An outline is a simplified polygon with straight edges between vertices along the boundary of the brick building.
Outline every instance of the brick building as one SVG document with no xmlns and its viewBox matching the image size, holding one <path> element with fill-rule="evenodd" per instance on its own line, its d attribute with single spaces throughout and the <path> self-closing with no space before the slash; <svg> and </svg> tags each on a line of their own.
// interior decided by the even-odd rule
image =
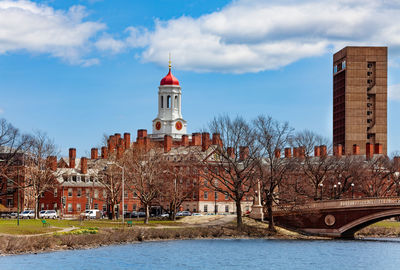
<svg viewBox="0 0 400 270">
<path fill-rule="evenodd" d="M 387 154 L 387 47 L 346 47 L 334 54 L 333 59 L 333 145 L 342 145 L 344 153 L 348 154 L 352 153 L 353 145 L 358 145 L 360 153 L 370 155 L 378 151 L 384 154 Z M 378 150 L 374 147 L 378 144 Z"/>
</svg>

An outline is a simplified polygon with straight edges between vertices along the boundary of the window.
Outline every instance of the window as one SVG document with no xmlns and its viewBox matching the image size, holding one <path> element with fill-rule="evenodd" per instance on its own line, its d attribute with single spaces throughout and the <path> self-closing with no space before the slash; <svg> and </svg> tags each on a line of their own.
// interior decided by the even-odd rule
<svg viewBox="0 0 400 270">
<path fill-rule="evenodd" d="M 97 189 L 95 189 L 94 192 L 94 198 L 98 199 L 97 198 L 99 197 L 99 193 Z"/>
<path fill-rule="evenodd" d="M 345 59 L 342 63 L 342 69 L 345 69 L 346 67 L 346 63 Z"/>
<path fill-rule="evenodd" d="M 204 193 L 204 199 L 207 200 L 208 198 L 208 193 L 206 190 Z"/>
<path fill-rule="evenodd" d="M 107 208 L 106 210 L 106 205 L 104 203 L 102 208 L 103 212 L 106 212 Z"/>
<path fill-rule="evenodd" d="M 128 193 L 125 189 L 124 193 L 124 197 L 127 198 L 128 198 Z"/>
<path fill-rule="evenodd" d="M 175 94 L 174 101 L 174 108 L 178 108 L 178 98 Z"/>
<path fill-rule="evenodd" d="M 225 195 L 225 200 L 229 200 L 229 196 L 227 192 Z"/>
<path fill-rule="evenodd" d="M 135 204 L 133 204 L 132 209 L 134 211 L 136 211 L 137 205 Z"/>
<path fill-rule="evenodd" d="M 128 209 L 128 205 L 126 204 L 124 204 L 124 211 L 127 211 Z"/>
<path fill-rule="evenodd" d="M 73 195 L 73 189 L 72 188 L 68 188 L 68 197 L 72 197 Z"/>
<path fill-rule="evenodd" d="M 53 193 L 55 198 L 56 196 L 57 198 L 58 193 L 58 189 L 56 188 L 55 187 Z"/>
<path fill-rule="evenodd" d="M 196 192 L 193 192 L 193 199 L 197 199 L 197 195 Z"/>
<path fill-rule="evenodd" d="M 90 209 L 90 205 L 87 203 L 86 202 L 85 209 L 85 210 L 89 210 Z"/>
<path fill-rule="evenodd" d="M 75 175 L 72 176 L 72 181 L 75 182 L 77 181 L 77 176 Z"/>
<path fill-rule="evenodd" d="M 94 205 L 94 209 L 98 209 L 98 203 L 95 203 Z"/>
<path fill-rule="evenodd" d="M 171 97 L 169 94 L 167 97 L 167 108 L 170 108 L 171 104 Z"/>
<path fill-rule="evenodd" d="M 208 212 L 208 205 L 204 205 L 204 212 Z"/>
<path fill-rule="evenodd" d="M 53 208 L 55 210 L 57 210 L 58 206 L 57 203 L 54 203 Z"/>
<path fill-rule="evenodd" d="M 44 210 L 45 207 L 43 206 L 45 206 L 44 203 L 41 203 L 41 205 L 40 209 L 43 210 Z"/>
<path fill-rule="evenodd" d="M 81 180 L 81 176 L 78 175 L 77 177 L 77 181 L 80 182 Z"/>
<path fill-rule="evenodd" d="M 90 189 L 87 188 L 86 191 L 86 198 L 89 198 L 90 196 Z"/>
<path fill-rule="evenodd" d="M 72 212 L 73 208 L 72 210 L 72 203 L 69 203 L 68 206 L 68 212 Z"/>
<path fill-rule="evenodd" d="M 162 109 L 164 106 L 163 107 L 164 103 L 163 105 L 164 101 L 164 97 L 162 95 L 161 98 L 161 102 L 160 100 L 161 106 Z"/>
<path fill-rule="evenodd" d="M 77 203 L 76 208 L 77 212 L 81 212 L 81 204 L 79 203 Z"/>
<path fill-rule="evenodd" d="M 78 188 L 77 191 L 77 197 L 80 198 L 81 196 L 82 191 L 81 188 Z"/>
<path fill-rule="evenodd" d="M 334 68 L 334 73 L 337 73 L 338 69 L 337 70 L 337 65 L 335 65 Z"/>
<path fill-rule="evenodd" d="M 7 199 L 7 205 L 9 208 L 13 207 L 13 199 Z"/>
<path fill-rule="evenodd" d="M 225 205 L 225 212 L 228 213 L 229 213 L 229 205 Z"/>
</svg>

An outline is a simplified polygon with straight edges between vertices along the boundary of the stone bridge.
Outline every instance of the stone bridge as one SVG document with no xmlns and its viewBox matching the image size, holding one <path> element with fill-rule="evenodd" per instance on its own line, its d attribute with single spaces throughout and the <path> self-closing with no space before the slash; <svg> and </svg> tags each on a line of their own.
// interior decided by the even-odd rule
<svg viewBox="0 0 400 270">
<path fill-rule="evenodd" d="M 392 198 L 371 198 L 321 201 L 317 201 L 302 205 L 283 205 L 274 207 L 274 218 L 277 225 L 301 232 L 306 234 L 342 238 L 353 238 L 355 232 L 376 222 L 396 216 L 400 216 L 400 197 Z"/>
</svg>

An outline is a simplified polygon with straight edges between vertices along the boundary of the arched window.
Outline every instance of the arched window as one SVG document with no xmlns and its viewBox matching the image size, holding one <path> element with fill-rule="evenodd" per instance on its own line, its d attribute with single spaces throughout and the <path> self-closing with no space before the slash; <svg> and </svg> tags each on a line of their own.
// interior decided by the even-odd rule
<svg viewBox="0 0 400 270">
<path fill-rule="evenodd" d="M 178 108 L 178 97 L 179 96 L 175 95 L 174 102 L 174 107 L 177 108 Z"/>
<path fill-rule="evenodd" d="M 167 108 L 170 108 L 171 102 L 171 97 L 169 94 L 167 97 Z"/>
<path fill-rule="evenodd" d="M 164 100 L 163 96 L 161 96 L 161 97 L 161 103 L 160 101 L 161 105 L 161 108 L 165 107 L 163 106 Z"/>
</svg>

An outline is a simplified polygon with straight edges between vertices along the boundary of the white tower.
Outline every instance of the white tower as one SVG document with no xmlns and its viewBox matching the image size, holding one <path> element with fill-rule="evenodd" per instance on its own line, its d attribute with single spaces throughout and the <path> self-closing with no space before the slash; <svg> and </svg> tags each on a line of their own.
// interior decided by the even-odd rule
<svg viewBox="0 0 400 270">
<path fill-rule="evenodd" d="M 182 135 L 186 135 L 187 126 L 187 122 L 182 118 L 181 107 L 181 88 L 178 79 L 173 76 L 171 72 L 171 61 L 169 61 L 169 71 L 167 75 L 161 80 L 158 93 L 158 115 L 153 121 L 153 130 L 151 138 L 156 139 L 163 139 L 165 135 L 170 135 L 174 139 L 181 139 Z"/>
</svg>

